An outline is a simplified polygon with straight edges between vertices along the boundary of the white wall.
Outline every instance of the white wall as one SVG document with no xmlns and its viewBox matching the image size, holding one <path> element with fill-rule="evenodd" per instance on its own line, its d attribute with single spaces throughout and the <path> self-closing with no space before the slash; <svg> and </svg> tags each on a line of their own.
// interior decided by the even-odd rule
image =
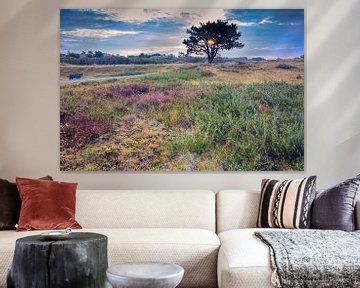
<svg viewBox="0 0 360 288">
<path fill-rule="evenodd" d="M 145 188 L 206 188 L 214 190 L 229 188 L 242 188 L 257 189 L 263 177 L 287 178 L 313 174 L 318 175 L 318 187 L 325 187 L 337 181 L 360 173 L 360 0 L 251 0 L 235 1 L 229 0 L 215 1 L 203 0 L 191 1 L 135 0 L 117 1 L 92 0 L 88 1 L 72 0 L 17 0 L 15 1 L 2 1 L 0 12 L 0 177 L 14 180 L 15 176 L 35 177 L 50 174 L 56 179 L 78 182 L 80 188 L 86 189 Z M 216 8 L 304 8 L 306 21 L 305 38 L 306 76 L 305 81 L 306 89 L 305 112 L 306 126 L 305 137 L 306 167 L 304 173 L 223 172 L 211 173 L 123 173 L 71 173 L 59 172 L 59 8 L 112 8 L 169 8 L 173 7 Z"/>
</svg>

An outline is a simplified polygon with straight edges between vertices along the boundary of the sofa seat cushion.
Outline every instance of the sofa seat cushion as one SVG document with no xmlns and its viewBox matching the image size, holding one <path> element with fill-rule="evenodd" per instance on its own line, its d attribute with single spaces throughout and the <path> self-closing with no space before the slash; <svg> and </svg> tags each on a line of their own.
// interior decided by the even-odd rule
<svg viewBox="0 0 360 288">
<path fill-rule="evenodd" d="M 209 230 L 197 229 L 161 228 L 152 228 L 118 229 L 83 229 L 78 232 L 91 232 L 103 234 L 108 237 L 108 255 L 109 265 L 113 265 L 117 263 L 143 261 L 159 261 L 175 263 L 182 266 L 185 270 L 184 278 L 179 287 L 216 287 L 216 268 L 218 251 L 220 244 L 219 239 L 215 233 Z M 45 231 L 28 231 L 24 232 L 6 231 L 0 231 L 0 261 L 0 288 L 6 287 L 6 276 L 7 270 L 11 263 L 17 238 L 38 234 Z"/>
<path fill-rule="evenodd" d="M 219 288 L 256 287 L 271 288 L 275 287 L 271 283 L 271 278 L 272 270 L 270 264 L 270 257 L 269 248 L 262 242 L 254 236 L 254 231 L 271 230 L 275 229 L 255 228 L 250 228 L 248 229 L 237 229 L 225 231 L 220 233 L 219 236 L 221 243 L 221 247 L 219 252 L 218 265 L 218 278 Z"/>
</svg>

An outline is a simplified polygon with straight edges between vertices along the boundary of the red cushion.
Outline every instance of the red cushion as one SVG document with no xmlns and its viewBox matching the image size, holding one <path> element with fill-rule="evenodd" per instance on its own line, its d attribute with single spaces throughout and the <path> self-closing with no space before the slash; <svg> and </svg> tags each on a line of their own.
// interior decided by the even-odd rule
<svg viewBox="0 0 360 288">
<path fill-rule="evenodd" d="M 80 224 L 75 219 L 75 207 L 76 205 L 75 198 L 77 183 L 70 183 L 22 178 L 17 177 L 16 182 L 22 202 L 21 207 L 17 231 L 31 230 L 52 229 L 81 228 Z"/>
</svg>

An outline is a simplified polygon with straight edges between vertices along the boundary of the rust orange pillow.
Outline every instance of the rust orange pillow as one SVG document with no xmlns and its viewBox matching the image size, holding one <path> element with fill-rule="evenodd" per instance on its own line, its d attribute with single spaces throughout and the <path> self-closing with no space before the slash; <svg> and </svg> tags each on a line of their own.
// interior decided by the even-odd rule
<svg viewBox="0 0 360 288">
<path fill-rule="evenodd" d="M 39 180 L 16 177 L 16 183 L 20 196 L 22 202 L 19 219 L 17 227 L 17 231 L 57 229 L 75 228 L 81 228 L 80 224 L 75 219 L 76 193 L 77 183 L 69 183 L 45 180 Z"/>
<path fill-rule="evenodd" d="M 15 226 L 18 222 L 20 211 L 21 204 L 21 200 L 19 194 L 16 184 L 8 181 L 4 179 L 0 179 L 0 230 L 16 230 Z M 48 180 L 52 180 L 52 176 L 46 176 L 38 179 Z"/>
</svg>

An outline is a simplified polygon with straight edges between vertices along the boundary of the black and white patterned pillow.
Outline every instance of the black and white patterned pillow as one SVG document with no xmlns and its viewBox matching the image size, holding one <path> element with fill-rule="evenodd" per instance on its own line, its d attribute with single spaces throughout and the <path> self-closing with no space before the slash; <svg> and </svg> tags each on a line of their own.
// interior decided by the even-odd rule
<svg viewBox="0 0 360 288">
<path fill-rule="evenodd" d="M 315 195 L 316 176 L 312 176 L 301 179 L 287 180 L 282 181 L 267 179 L 263 179 L 261 186 L 261 195 L 257 223 L 257 227 L 268 228 L 286 228 L 290 229 L 301 228 L 308 228 L 310 224 L 310 207 Z"/>
</svg>

